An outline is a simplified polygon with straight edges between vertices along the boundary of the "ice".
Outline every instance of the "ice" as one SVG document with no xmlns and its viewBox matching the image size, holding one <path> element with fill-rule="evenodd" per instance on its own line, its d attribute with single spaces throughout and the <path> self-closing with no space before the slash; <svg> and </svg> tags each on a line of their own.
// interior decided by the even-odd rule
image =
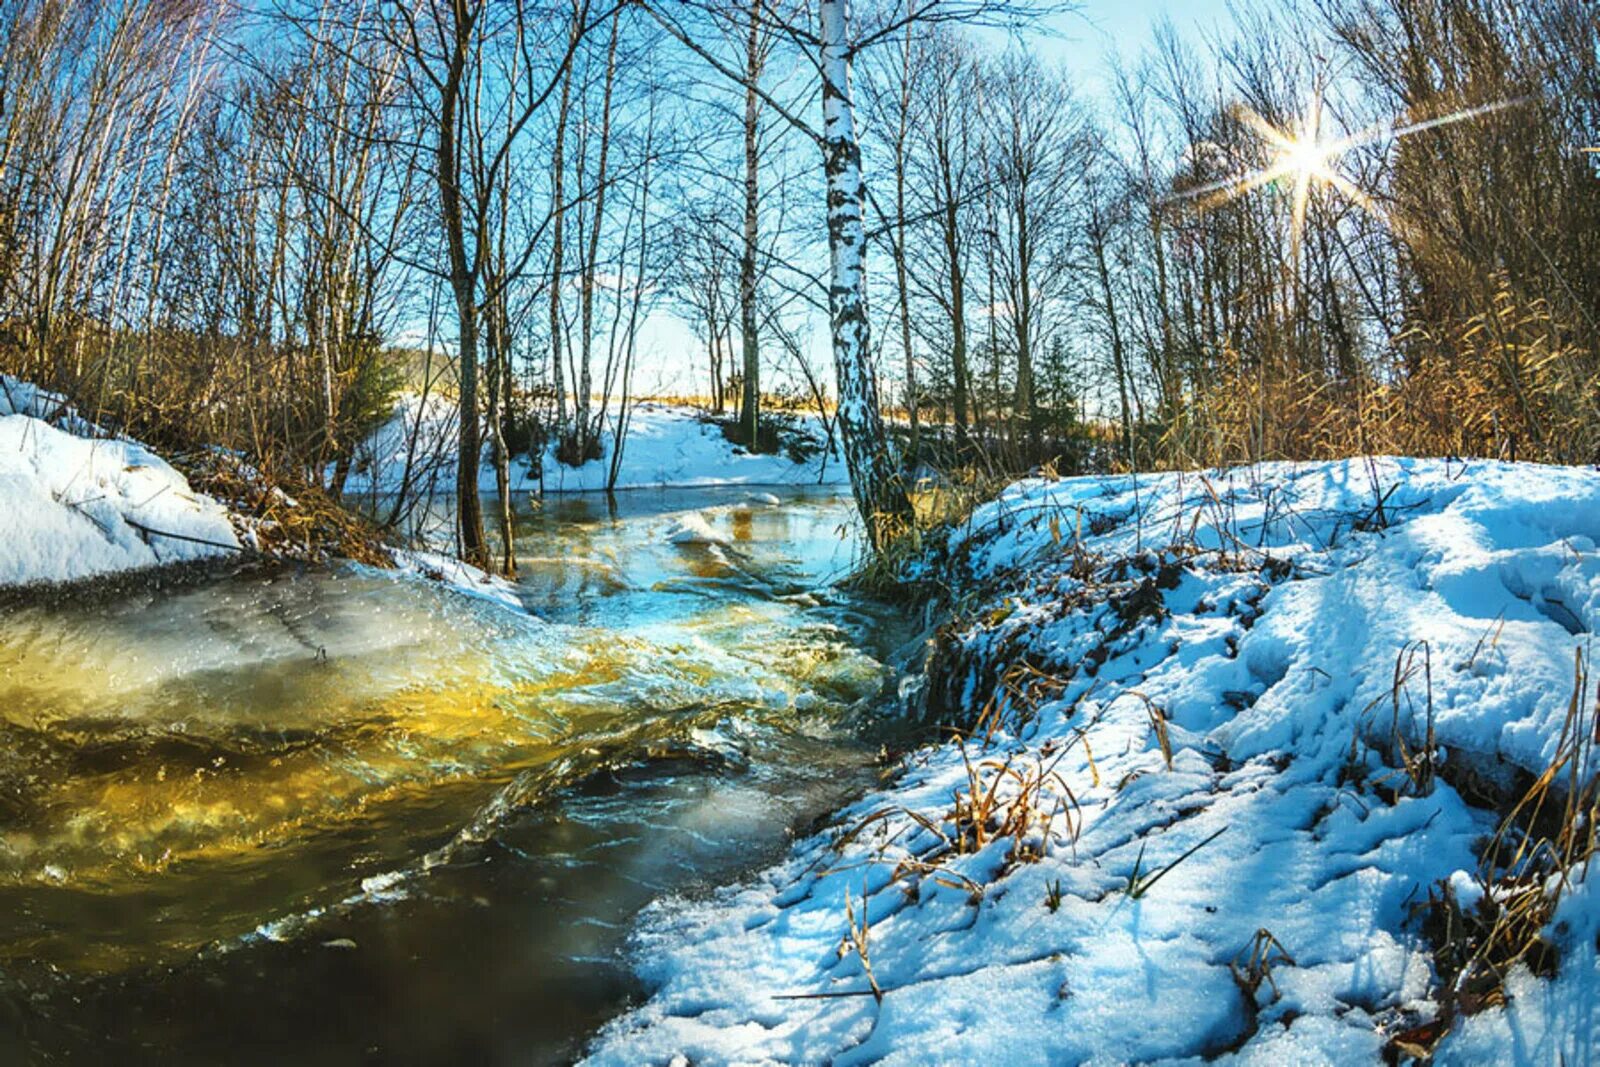
<svg viewBox="0 0 1600 1067">
<path fill-rule="evenodd" d="M 731 544 L 731 538 L 713 529 L 701 513 L 693 512 L 674 519 L 663 533 L 668 542 L 681 545 L 701 545 L 724 546 Z"/>
</svg>

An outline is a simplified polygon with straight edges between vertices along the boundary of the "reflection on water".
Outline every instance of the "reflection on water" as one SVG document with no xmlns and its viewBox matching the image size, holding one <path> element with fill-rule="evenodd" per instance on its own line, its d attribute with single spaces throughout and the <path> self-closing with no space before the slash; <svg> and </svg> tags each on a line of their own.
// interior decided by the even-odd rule
<svg viewBox="0 0 1600 1067">
<path fill-rule="evenodd" d="M 0 1053 L 99 1058 L 110 1052 L 184 1060 L 532 1062 L 562 1059 L 633 990 L 617 953 L 631 916 L 654 896 L 722 882 L 781 847 L 790 829 L 840 803 L 871 778 L 870 752 L 848 715 L 882 690 L 880 655 L 896 633 L 880 614 L 827 586 L 850 562 L 843 500 L 805 495 L 777 507 L 744 501 L 742 492 L 665 491 L 554 500 L 519 515 L 520 593 L 537 620 L 427 584 L 356 568 L 250 573 L 198 587 L 147 590 L 115 603 L 60 600 L 7 610 L 0 631 Z M 667 527 L 693 510 L 713 535 L 698 543 L 670 543 Z"/>
</svg>

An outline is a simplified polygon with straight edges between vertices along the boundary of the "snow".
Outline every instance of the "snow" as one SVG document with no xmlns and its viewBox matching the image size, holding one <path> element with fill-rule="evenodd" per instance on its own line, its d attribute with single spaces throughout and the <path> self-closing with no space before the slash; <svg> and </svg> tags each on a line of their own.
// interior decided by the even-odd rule
<svg viewBox="0 0 1600 1067">
<path fill-rule="evenodd" d="M 642 402 L 632 407 L 615 489 L 747 485 L 848 484 L 848 475 L 837 451 L 824 462 L 820 453 L 803 464 L 784 455 L 753 455 L 729 442 L 716 425 L 703 421 L 700 411 L 681 406 Z M 412 458 L 409 487 L 424 494 L 453 491 L 456 481 L 454 442 L 458 417 L 453 403 L 445 398 L 405 395 L 389 420 L 362 444 L 345 488 L 351 493 L 394 493 L 404 484 L 408 452 Z M 512 492 L 568 493 L 605 490 L 610 468 L 610 437 L 605 438 L 606 454 L 575 469 L 557 461 L 553 442 L 543 455 L 543 483 L 525 456 L 514 457 L 509 473 Z M 487 446 L 478 482 L 482 492 L 495 492 L 496 481 Z M 807 415 L 802 422 L 819 443 L 825 438 L 819 419 Z"/>
<path fill-rule="evenodd" d="M 616 488 L 703 487 L 735 485 L 768 486 L 817 484 L 848 485 L 848 474 L 837 452 L 824 463 L 820 452 L 807 463 L 796 463 L 786 455 L 750 454 L 727 440 L 718 426 L 702 420 L 700 413 L 690 408 L 646 402 L 635 405 L 630 415 Z M 545 459 L 545 492 L 575 492 L 604 490 L 609 467 L 609 454 L 575 469 L 558 463 L 552 451 Z M 818 420 L 807 416 L 804 423 L 819 443 L 826 437 Z"/>
<path fill-rule="evenodd" d="M 345 492 L 361 494 L 392 494 L 405 490 L 423 497 L 454 492 L 457 480 L 456 443 L 458 420 L 457 402 L 445 396 L 402 393 L 391 416 L 357 447 L 353 464 L 345 483 Z M 531 474 L 527 457 L 516 457 L 509 466 L 510 485 L 514 492 L 537 487 L 537 477 Z M 490 492 L 497 486 L 487 447 L 479 478 L 480 490 Z"/>
<path fill-rule="evenodd" d="M 1411 910 L 1440 879 L 1467 885 L 1499 817 L 1456 792 L 1465 781 L 1511 784 L 1551 760 L 1573 690 L 1574 656 L 1600 624 L 1600 474 L 1584 469 L 1382 458 L 1198 473 L 1020 482 L 976 512 L 947 548 L 966 611 L 937 641 L 952 682 L 912 694 L 935 716 L 971 719 L 994 697 L 1006 714 L 991 734 L 911 752 L 894 779 L 752 881 L 705 898 L 660 900 L 639 920 L 632 957 L 653 996 L 598 1035 L 591 1063 L 804 1063 L 1233 1061 L 1255 1063 L 1377 1062 L 1391 1036 L 1436 1017 L 1438 977 Z M 1584 1062 L 1600 1051 L 1595 1015 L 1600 904 L 1578 869 L 1550 927 L 1562 961 L 1553 981 L 1513 972 L 1507 1005 L 1460 1016 L 1436 1053 L 1439 1062 Z M 1397 727 L 1413 751 L 1423 749 L 1430 700 L 1441 771 L 1430 787 L 1413 784 L 1389 751 Z M 958 811 L 992 790 L 998 801 L 981 844 Z M 1236 980 L 1262 945 L 1271 964 L 1250 990 Z M 873 995 L 848 917 L 865 915 Z M 999 667 L 1022 663 L 1027 671 L 999 682 Z"/>
<path fill-rule="evenodd" d="M 519 613 L 528 613 L 514 583 L 451 556 L 421 549 L 392 549 L 390 555 L 398 572 L 441 582 L 469 595 L 489 601 Z"/>
<path fill-rule="evenodd" d="M 69 581 L 117 572 L 231 555 L 243 550 L 235 528 L 247 525 L 210 496 L 192 490 L 184 476 L 139 441 L 111 435 L 77 413 L 61 396 L 0 374 L 0 586 Z M 525 610 L 512 584 L 452 558 L 428 552 L 396 549 L 390 553 L 400 574 L 423 576 L 520 612 Z M 240 470 L 250 475 L 252 469 L 240 460 Z"/>
<path fill-rule="evenodd" d="M 727 545 L 731 543 L 731 538 L 714 530 L 699 512 L 691 512 L 673 519 L 662 535 L 669 543 L 683 545 L 693 544 L 706 545 Z"/>
<path fill-rule="evenodd" d="M 230 554 L 239 547 L 225 508 L 212 499 L 192 491 L 184 477 L 140 443 L 126 439 L 87 435 L 100 433 L 58 397 L 6 376 L 0 376 L 0 585 L 67 581 L 99 574 Z"/>
</svg>

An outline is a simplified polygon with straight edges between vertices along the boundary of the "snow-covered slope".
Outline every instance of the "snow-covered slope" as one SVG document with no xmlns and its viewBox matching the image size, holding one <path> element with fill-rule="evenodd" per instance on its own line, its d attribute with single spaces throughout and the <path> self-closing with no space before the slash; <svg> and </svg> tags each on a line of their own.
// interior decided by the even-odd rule
<svg viewBox="0 0 1600 1067">
<path fill-rule="evenodd" d="M 345 484 L 346 492 L 392 494 L 403 489 L 421 496 L 453 492 L 457 479 L 455 443 L 457 436 L 458 416 L 455 401 L 435 394 L 424 398 L 413 393 L 401 395 L 390 418 L 357 447 L 354 464 Z M 513 492 L 537 488 L 537 477 L 531 475 L 527 457 L 517 457 L 511 464 L 510 479 Z M 480 489 L 487 492 L 495 490 L 495 477 L 487 448 L 479 477 Z"/>
<path fill-rule="evenodd" d="M 95 429 L 54 396 L 8 377 L 0 377 L 0 585 L 69 580 L 104 573 L 226 554 L 238 544 L 225 509 L 211 498 L 191 491 L 184 477 L 138 442 L 90 435 Z"/>
<path fill-rule="evenodd" d="M 912 752 L 895 782 L 842 814 L 833 830 L 799 844 L 789 861 L 707 901 L 667 900 L 647 912 L 636 939 L 637 963 L 655 995 L 604 1031 L 591 1052 L 594 1063 L 1070 1063 L 1216 1059 L 1278 1064 L 1369 1062 L 1435 1044 L 1438 1062 L 1590 1063 L 1600 1052 L 1597 901 L 1581 870 L 1525 869 L 1546 879 L 1493 882 L 1495 899 L 1565 890 L 1545 932 L 1559 965 L 1555 978 L 1445 975 L 1419 920 L 1447 883 L 1466 914 L 1474 914 L 1485 849 L 1503 807 L 1560 751 L 1570 707 L 1579 711 L 1579 737 L 1593 733 L 1592 682 L 1574 698 L 1575 660 L 1600 622 L 1600 474 L 1581 469 L 1381 459 L 1196 474 L 1022 482 L 977 512 L 950 551 L 971 606 L 936 640 L 929 710 L 976 725 L 970 741 Z M 1592 755 L 1580 745 L 1579 783 L 1593 780 Z M 1509 999 L 1471 994 L 1487 982 Z"/>
<path fill-rule="evenodd" d="M 184 476 L 139 441 L 112 436 L 76 412 L 61 396 L 0 374 L 0 587 L 75 580 L 109 573 L 230 555 L 242 550 L 236 527 L 243 527 L 250 551 L 258 548 L 255 520 L 241 518 L 211 496 L 192 490 Z M 396 572 L 438 581 L 520 612 L 525 611 L 512 584 L 452 558 L 430 552 L 388 548 Z M 250 472 L 248 465 L 238 460 L 238 470 Z"/>
<path fill-rule="evenodd" d="M 684 407 L 643 402 L 632 408 L 616 488 L 697 487 L 728 485 L 846 484 L 849 477 L 837 452 L 824 463 L 820 454 L 803 464 L 782 455 L 751 455 L 727 441 L 717 426 L 703 421 L 698 411 Z M 402 397 L 392 417 L 363 443 L 346 484 L 347 491 L 393 493 L 404 485 L 421 494 L 452 491 L 456 481 L 454 442 L 458 417 L 452 401 L 434 395 L 425 402 L 410 395 Z M 510 482 L 513 492 L 581 492 L 605 490 L 610 467 L 609 437 L 605 456 L 574 469 L 557 461 L 553 442 L 543 458 L 543 485 L 526 457 L 516 457 L 511 464 Z M 493 492 L 497 485 L 487 449 L 478 480 L 482 492 Z M 808 420 L 818 441 L 824 436 L 816 420 Z"/>
<path fill-rule="evenodd" d="M 807 463 L 796 463 L 785 455 L 756 455 L 737 448 L 724 437 L 719 427 L 705 421 L 692 409 L 646 402 L 635 406 L 630 417 L 617 488 L 672 486 L 684 487 L 732 485 L 847 484 L 848 474 L 838 454 L 825 459 L 820 452 Z M 609 457 L 572 469 L 557 462 L 552 452 L 545 460 L 545 488 L 547 493 L 604 490 L 609 468 Z M 819 443 L 824 436 L 815 419 L 807 419 Z"/>
</svg>

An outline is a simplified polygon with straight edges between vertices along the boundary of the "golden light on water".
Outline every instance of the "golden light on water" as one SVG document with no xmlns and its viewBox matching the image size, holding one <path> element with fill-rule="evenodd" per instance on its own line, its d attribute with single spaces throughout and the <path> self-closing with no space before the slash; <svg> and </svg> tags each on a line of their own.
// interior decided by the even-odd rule
<svg viewBox="0 0 1600 1067">
<path fill-rule="evenodd" d="M 1289 237 L 1292 264 L 1297 267 L 1307 216 L 1313 193 L 1327 188 L 1392 226 L 1394 222 L 1356 182 L 1339 170 L 1339 161 L 1353 149 L 1387 139 L 1397 139 L 1439 127 L 1477 118 L 1524 102 L 1516 99 L 1460 110 L 1439 117 L 1410 123 L 1385 122 L 1349 136 L 1329 138 L 1324 135 L 1324 93 L 1320 85 L 1311 95 L 1302 114 L 1288 127 L 1277 126 L 1244 104 L 1236 105 L 1235 115 L 1261 139 L 1272 153 L 1266 166 L 1186 190 L 1169 197 L 1169 201 L 1195 201 L 1201 212 L 1222 205 L 1269 184 L 1288 184 L 1292 189 Z"/>
</svg>

